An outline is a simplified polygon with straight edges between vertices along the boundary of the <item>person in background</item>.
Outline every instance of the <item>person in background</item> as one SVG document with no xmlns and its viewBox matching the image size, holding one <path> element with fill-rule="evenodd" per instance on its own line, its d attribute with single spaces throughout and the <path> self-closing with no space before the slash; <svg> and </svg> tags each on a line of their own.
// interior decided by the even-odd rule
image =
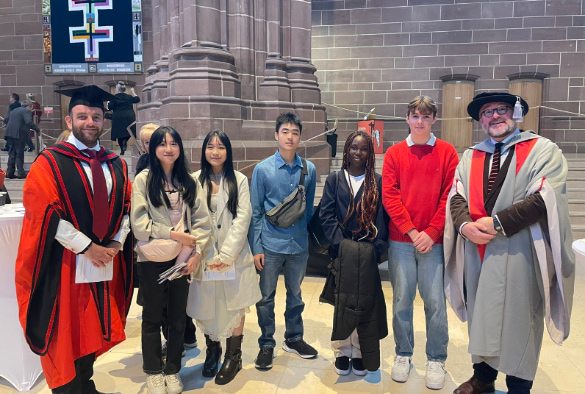
<svg viewBox="0 0 585 394">
<path fill-rule="evenodd" d="M 558 146 L 546 138 L 518 128 L 517 122 L 529 111 L 528 104 L 520 97 L 504 92 L 486 92 L 476 95 L 467 108 L 468 114 L 481 125 L 487 139 L 465 151 L 458 166 L 448 202 L 445 235 L 445 293 L 458 318 L 468 322 L 469 340 L 468 352 L 472 355 L 473 376 L 454 390 L 455 394 L 474 394 L 494 392 L 498 372 L 505 373 L 508 394 L 529 394 L 537 371 L 545 324 L 552 340 L 560 346 L 569 334 L 575 275 L 575 258 L 572 248 L 572 235 L 567 203 L 567 162 Z"/>
<path fill-rule="evenodd" d="M 145 151 L 138 159 L 136 166 L 136 175 L 146 168 L 148 168 L 150 158 L 149 153 L 149 145 L 150 139 L 154 131 L 160 126 L 154 123 L 150 123 L 145 125 L 140 129 L 139 136 L 140 140 Z"/>
<path fill-rule="evenodd" d="M 9 147 L 9 154 L 7 166 L 7 178 L 12 179 L 16 178 L 25 179 L 26 175 L 24 168 L 24 157 L 25 145 L 30 138 L 29 133 L 31 129 L 37 132 L 41 132 L 37 125 L 32 122 L 32 103 L 27 100 L 24 100 L 21 107 L 12 110 L 10 116 L 6 129 L 6 139 L 10 142 Z M 18 175 L 14 174 L 17 169 Z"/>
<path fill-rule="evenodd" d="M 26 97 L 32 104 L 32 118 L 33 122 L 37 125 L 40 123 L 41 117 L 43 113 L 41 109 L 41 105 L 35 99 L 35 95 L 32 93 L 26 93 Z M 28 150 L 26 151 L 30 152 L 34 151 L 34 145 L 31 139 L 35 137 L 35 135 L 32 131 L 29 139 L 27 143 Z"/>
<path fill-rule="evenodd" d="M 390 226 L 388 262 L 390 279 L 393 289 L 393 315 L 392 320 L 396 354 L 391 374 L 393 380 L 402 383 L 408 380 L 414 348 L 413 307 L 417 286 L 424 305 L 427 338 L 426 345 L 427 366 L 425 379 L 427 388 L 439 390 L 444 386 L 448 339 L 448 327 L 445 297 L 443 290 L 444 259 L 443 254 L 443 238 L 446 202 L 458 161 L 457 152 L 452 145 L 435 137 L 430 129 L 436 120 L 437 106 L 434 100 L 428 96 L 418 96 L 409 103 L 407 117 L 410 133 L 405 140 L 390 147 L 384 156 L 382 195 L 383 204 L 391 219 Z"/>
<path fill-rule="evenodd" d="M 209 377 L 215 376 L 215 383 L 221 385 L 226 384 L 233 380 L 242 368 L 242 345 L 245 316 L 251 306 L 262 298 L 253 259 L 247 236 L 252 214 L 247 176 L 234 170 L 231 144 L 227 135 L 219 131 L 212 131 L 205 138 L 202 146 L 201 169 L 194 174 L 200 182 L 209 207 L 214 232 L 215 244 L 218 255 L 214 259 L 205 261 L 191 285 L 187 310 L 188 314 L 194 317 L 204 332 L 207 346 L 205 362 L 203 368 L 203 376 Z M 210 281 L 202 280 L 202 270 L 223 272 L 232 271 L 236 277 L 232 280 L 218 280 Z M 222 350 L 220 342 L 226 339 L 225 357 L 221 368 L 218 373 L 218 365 Z"/>
<path fill-rule="evenodd" d="M 69 114 L 65 119 L 71 134 L 66 142 L 44 150 L 33 163 L 23 189 L 23 202 L 26 212 L 23 223 L 22 236 L 16 264 L 16 291 L 18 299 L 20 320 L 28 343 L 32 351 L 39 355 L 47 383 L 53 394 L 99 393 L 92 379 L 94 361 L 100 356 L 125 339 L 124 329 L 132 298 L 132 238 L 129 226 L 129 216 L 131 187 L 126 163 L 117 155 L 100 146 L 99 137 L 103 131 L 104 102 L 114 96 L 93 85 L 75 89 L 55 91 L 70 97 Z M 102 272 L 98 279 L 89 275 L 88 270 Z M 106 274 L 111 275 L 109 280 L 103 279 Z"/>
<path fill-rule="evenodd" d="M 388 217 L 382 205 L 382 177 L 375 172 L 375 158 L 372 138 L 366 133 L 359 131 L 351 133 L 344 146 L 342 169 L 329 175 L 326 180 L 319 214 L 323 230 L 331 244 L 329 252 L 332 259 L 332 267 L 336 278 L 335 282 L 342 285 L 335 292 L 334 330 L 332 334 L 332 348 L 336 357 L 334 367 L 337 374 L 346 375 L 353 371 L 354 375 L 363 376 L 369 371 L 376 371 L 380 365 L 380 340 L 388 335 L 386 308 L 378 266 L 387 246 L 388 232 Z M 351 308 L 362 310 L 358 317 L 346 311 Z"/>
<path fill-rule="evenodd" d="M 190 249 L 185 257 L 182 252 L 165 262 L 149 261 L 140 248 L 137 248 L 138 262 L 138 271 L 143 298 L 142 327 L 142 344 L 143 370 L 148 375 L 146 381 L 149 394 L 178 394 L 182 392 L 183 385 L 179 372 L 181 368 L 181 359 L 184 348 L 183 340 L 186 321 L 186 308 L 189 289 L 188 279 L 199 263 L 201 255 L 211 243 L 212 231 L 206 201 L 197 180 L 189 174 L 181 138 L 178 132 L 170 127 L 163 126 L 154 131 L 149 143 L 150 166 L 135 177 L 132 199 L 131 222 L 137 241 L 148 242 L 154 239 L 171 239 Z M 182 276 L 173 280 L 166 280 L 159 284 L 159 275 L 176 265 L 185 262 L 186 266 L 182 268 Z M 163 364 L 160 334 L 165 318 L 168 326 L 167 357 Z M 183 227 L 185 231 L 174 231 Z M 185 261 L 179 261 L 183 256 Z"/>
<path fill-rule="evenodd" d="M 7 114 L 3 121 L 5 125 L 6 124 L 8 123 L 9 117 L 12 110 L 21 106 L 21 104 L 19 101 L 19 95 L 15 93 L 11 93 L 9 98 L 10 102 L 10 105 L 9 105 Z M 2 150 L 8 152 L 10 147 L 10 142 L 5 135 L 6 145 Z"/>
<path fill-rule="evenodd" d="M 127 142 L 130 137 L 127 128 L 136 121 L 136 118 L 133 105 L 139 103 L 140 99 L 136 94 L 133 87 L 128 90 L 130 94 L 126 94 L 127 88 L 124 82 L 120 81 L 116 86 L 117 95 L 115 95 L 116 99 L 109 102 L 108 105 L 108 109 L 112 111 L 111 141 L 117 140 L 120 147 L 120 155 L 123 155 L 127 149 Z M 136 126 L 134 125 L 130 128 L 133 136 L 136 137 Z"/>
<path fill-rule="evenodd" d="M 302 130 L 301 118 L 292 113 L 282 113 L 276 120 L 275 138 L 278 142 L 278 150 L 274 155 L 256 165 L 253 174 L 251 188 L 251 200 L 253 212 L 249 233 L 249 238 L 256 268 L 260 273 L 260 287 L 263 297 L 256 305 L 259 325 L 262 333 L 258 341 L 260 348 L 255 364 L 258 369 L 272 369 L 273 354 L 276 343 L 273 337 L 275 332 L 274 301 L 279 275 L 282 268 L 287 292 L 285 319 L 286 327 L 283 349 L 296 354 L 303 358 L 315 358 L 318 354 L 316 349 L 305 342 L 303 338 L 304 330 L 302 316 L 305 304 L 302 299 L 301 286 L 306 271 L 308 256 L 308 239 L 307 224 L 312 216 L 316 184 L 316 168 L 310 161 L 305 161 L 307 167 L 296 153 Z M 304 181 L 306 193 L 306 212 L 297 219 L 296 223 L 286 228 L 276 227 L 267 220 L 266 214 L 297 189 L 303 170 L 306 174 Z"/>
</svg>

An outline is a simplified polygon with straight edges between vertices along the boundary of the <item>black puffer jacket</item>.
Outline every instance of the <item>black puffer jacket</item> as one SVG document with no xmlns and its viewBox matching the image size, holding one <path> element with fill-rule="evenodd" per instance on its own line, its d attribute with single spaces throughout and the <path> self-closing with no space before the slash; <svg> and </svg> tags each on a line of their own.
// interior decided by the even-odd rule
<svg viewBox="0 0 585 394">
<path fill-rule="evenodd" d="M 388 331 L 385 301 L 378 268 L 376 252 L 372 243 L 353 241 L 349 239 L 344 239 L 339 246 L 338 258 L 333 261 L 332 265 L 335 272 L 335 305 L 332 340 L 342 340 L 348 338 L 355 328 L 357 330 L 364 367 L 370 371 L 376 371 L 380 365 L 380 345 L 379 341 L 388 335 Z"/>
</svg>

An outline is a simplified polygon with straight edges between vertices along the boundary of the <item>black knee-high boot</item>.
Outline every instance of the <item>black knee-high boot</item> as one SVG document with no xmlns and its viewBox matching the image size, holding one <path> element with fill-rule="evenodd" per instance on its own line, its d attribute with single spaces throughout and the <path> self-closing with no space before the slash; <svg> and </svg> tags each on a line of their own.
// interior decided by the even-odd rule
<svg viewBox="0 0 585 394">
<path fill-rule="evenodd" d="M 223 385 L 231 382 L 242 368 L 242 362 L 241 355 L 242 357 L 241 345 L 242 347 L 243 334 L 238 336 L 233 336 L 226 339 L 226 349 L 224 361 L 221 368 L 215 378 L 215 383 L 219 385 Z"/>
<path fill-rule="evenodd" d="M 202 375 L 205 377 L 214 377 L 218 371 L 218 367 L 221 356 L 222 350 L 220 342 L 212 341 L 209 336 L 205 334 L 207 350 L 206 348 L 206 356 L 203 368 Z"/>
</svg>

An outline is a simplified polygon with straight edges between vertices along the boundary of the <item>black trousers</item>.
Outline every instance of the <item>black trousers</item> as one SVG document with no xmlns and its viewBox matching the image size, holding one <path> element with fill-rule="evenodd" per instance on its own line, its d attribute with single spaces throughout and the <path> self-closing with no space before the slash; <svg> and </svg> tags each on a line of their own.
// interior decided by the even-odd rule
<svg viewBox="0 0 585 394">
<path fill-rule="evenodd" d="M 9 151 L 9 155 L 7 165 L 7 174 L 14 175 L 15 171 L 20 175 L 25 175 L 24 164 L 24 156 L 25 142 L 19 139 L 20 138 L 7 137 L 7 141 L 10 142 Z"/>
<path fill-rule="evenodd" d="M 161 284 L 157 283 L 160 274 L 175 265 L 175 258 L 171 261 L 162 263 L 149 261 L 137 263 L 143 297 L 142 334 L 143 371 L 148 374 L 175 374 L 179 372 L 181 365 L 186 315 L 186 309 L 189 286 L 186 276 L 170 281 L 166 281 Z M 166 364 L 163 365 L 161 354 L 161 341 L 160 334 L 165 316 L 165 308 L 168 327 L 167 331 L 168 335 Z"/>
<path fill-rule="evenodd" d="M 93 375 L 93 367 L 95 360 L 95 353 L 91 353 L 74 361 L 76 373 L 75 378 L 70 382 L 62 386 L 52 389 L 52 394 L 93 394 L 98 393 L 94 383 L 91 379 Z"/>
<path fill-rule="evenodd" d="M 506 382 L 508 389 L 508 394 L 529 394 L 533 385 L 533 381 L 523 379 L 509 375 L 506 375 Z M 484 383 L 489 383 L 495 381 L 499 372 L 484 362 L 481 363 L 473 364 L 474 372 L 474 376 L 480 381 Z"/>
<path fill-rule="evenodd" d="M 185 325 L 184 338 L 184 343 L 191 343 L 195 342 L 196 338 L 196 327 L 193 322 L 192 318 L 186 315 Z M 165 339 L 168 340 L 168 325 L 166 317 L 166 310 L 165 313 L 165 318 L 163 321 L 162 332 Z"/>
</svg>

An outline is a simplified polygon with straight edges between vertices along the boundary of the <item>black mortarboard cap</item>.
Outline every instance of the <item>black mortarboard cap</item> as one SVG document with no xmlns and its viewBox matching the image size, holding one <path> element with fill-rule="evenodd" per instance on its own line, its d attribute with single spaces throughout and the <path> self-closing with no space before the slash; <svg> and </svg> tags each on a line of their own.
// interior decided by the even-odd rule
<svg viewBox="0 0 585 394">
<path fill-rule="evenodd" d="M 470 116 L 478 122 L 480 118 L 479 112 L 484 105 L 489 103 L 496 102 L 504 102 L 510 104 L 513 109 L 519 97 L 522 108 L 522 115 L 526 115 L 529 110 L 529 106 L 527 102 L 523 99 L 521 97 L 504 92 L 484 92 L 475 96 L 472 101 L 468 106 L 467 111 Z"/>
<path fill-rule="evenodd" d="M 95 107 L 104 110 L 104 101 L 109 101 L 118 100 L 115 96 L 94 85 L 89 85 L 78 88 L 62 90 L 56 90 L 55 92 L 71 97 L 68 112 L 77 105 L 85 105 L 89 107 Z"/>
</svg>

